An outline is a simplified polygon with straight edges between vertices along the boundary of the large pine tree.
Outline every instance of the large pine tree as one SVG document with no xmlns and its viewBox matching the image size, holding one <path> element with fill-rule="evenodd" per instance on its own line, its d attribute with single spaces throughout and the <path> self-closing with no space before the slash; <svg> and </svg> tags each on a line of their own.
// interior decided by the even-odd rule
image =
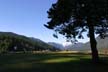
<svg viewBox="0 0 108 72">
<path fill-rule="evenodd" d="M 103 38 L 106 36 L 106 33 L 108 29 L 108 0 L 59 0 L 54 4 L 52 4 L 52 6 L 47 13 L 48 13 L 48 18 L 50 18 L 50 21 L 46 24 L 48 25 L 45 25 L 47 28 L 52 29 L 61 34 L 65 36 L 69 39 L 74 39 L 75 41 L 76 37 L 81 38 L 83 38 L 83 32 L 87 31 L 89 33 L 87 34 L 90 39 L 92 55 L 92 58 L 93 62 L 98 62 L 99 60 L 98 52 L 97 47 L 97 43 L 95 38 L 95 34 L 99 34 L 100 37 Z"/>
</svg>

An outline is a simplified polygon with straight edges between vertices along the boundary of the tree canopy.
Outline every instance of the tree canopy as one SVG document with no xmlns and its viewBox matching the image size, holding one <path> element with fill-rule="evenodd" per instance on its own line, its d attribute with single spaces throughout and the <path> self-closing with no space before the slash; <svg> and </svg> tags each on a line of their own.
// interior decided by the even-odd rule
<svg viewBox="0 0 108 72">
<path fill-rule="evenodd" d="M 61 34 L 66 36 L 67 38 L 71 37 L 72 38 L 76 38 L 76 36 L 79 38 L 83 38 L 82 33 L 86 31 L 87 31 L 89 25 L 88 24 L 88 18 L 91 22 L 90 27 L 91 25 L 95 27 L 95 33 L 100 35 L 101 37 L 105 37 L 106 32 L 108 28 L 108 22 L 107 24 L 108 16 L 108 1 L 106 0 L 58 0 L 57 3 L 53 4 L 52 5 L 52 6 L 47 13 L 48 13 L 48 18 L 52 19 L 46 24 L 49 24 L 44 26 L 48 27 L 46 28 L 53 29 Z M 89 37 L 89 32 L 88 35 Z"/>
</svg>

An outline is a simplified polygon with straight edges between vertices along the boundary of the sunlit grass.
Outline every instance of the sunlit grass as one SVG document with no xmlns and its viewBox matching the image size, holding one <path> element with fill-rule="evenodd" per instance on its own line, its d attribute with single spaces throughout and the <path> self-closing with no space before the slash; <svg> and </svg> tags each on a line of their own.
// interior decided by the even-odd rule
<svg viewBox="0 0 108 72">
<path fill-rule="evenodd" d="M 76 58 L 68 58 L 62 57 L 64 58 L 58 58 L 48 59 L 41 62 L 46 63 L 59 63 L 66 62 L 64 63 L 69 62 L 73 60 L 80 60 Z"/>
<path fill-rule="evenodd" d="M 34 53 L 36 54 L 32 53 L 34 54 L 30 53 L 24 54 L 23 53 L 19 54 L 10 54 L 0 55 L 0 72 L 93 72 L 93 68 L 95 71 L 96 72 L 108 72 L 107 67 L 108 69 L 108 65 L 98 65 L 92 64 L 90 58 L 91 60 L 91 55 L 87 54 L 77 53 L 64 53 L 66 52 L 59 53 L 54 52 L 52 53 Z M 105 61 L 108 62 L 108 58 L 105 58 L 103 54 L 102 56 L 101 56 L 103 60 L 107 60 Z M 104 71 L 105 70 L 107 71 Z"/>
</svg>

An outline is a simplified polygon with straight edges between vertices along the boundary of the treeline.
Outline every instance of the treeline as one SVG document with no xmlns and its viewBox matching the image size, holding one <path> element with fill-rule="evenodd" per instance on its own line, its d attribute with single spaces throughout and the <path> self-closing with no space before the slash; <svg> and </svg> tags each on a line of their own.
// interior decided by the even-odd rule
<svg viewBox="0 0 108 72">
<path fill-rule="evenodd" d="M 31 38 L 24 36 L 9 32 L 0 32 L 0 53 L 15 52 L 22 51 L 26 52 L 27 51 L 38 51 L 47 50 L 54 51 L 58 49 L 51 46 L 46 43 L 45 43 L 40 40 L 40 41 L 37 39 Z"/>
</svg>

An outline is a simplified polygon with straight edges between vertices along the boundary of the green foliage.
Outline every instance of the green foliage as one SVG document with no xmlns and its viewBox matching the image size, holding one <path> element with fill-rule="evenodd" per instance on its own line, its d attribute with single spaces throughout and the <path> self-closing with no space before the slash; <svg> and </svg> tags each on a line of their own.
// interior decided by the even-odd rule
<svg viewBox="0 0 108 72">
<path fill-rule="evenodd" d="M 0 53 L 13 52 L 20 51 L 24 51 L 24 52 L 28 51 L 32 51 L 36 50 L 34 51 L 47 50 L 52 50 L 55 48 L 41 41 L 34 40 L 28 37 L 22 36 L 23 35 L 18 35 L 13 33 L 7 32 L 0 32 Z"/>
<path fill-rule="evenodd" d="M 7 52 L 7 48 L 9 47 L 9 43 L 4 40 L 5 41 L 0 42 L 0 53 L 5 52 L 3 53 Z"/>
<path fill-rule="evenodd" d="M 57 3 L 53 4 L 52 5 L 52 6 L 47 13 L 48 13 L 48 18 L 51 20 L 46 24 L 48 25 L 45 25 L 47 28 L 52 29 L 61 34 L 67 37 L 67 38 L 71 38 L 76 39 L 76 37 L 81 38 L 83 38 L 83 34 L 81 33 L 85 32 L 88 32 L 88 29 L 92 26 L 93 26 L 92 29 L 94 28 L 94 32 L 97 34 L 99 34 L 101 38 L 104 38 L 105 37 L 108 30 L 108 1 L 106 0 L 58 0 Z M 89 36 L 90 33 L 86 34 Z"/>
</svg>

